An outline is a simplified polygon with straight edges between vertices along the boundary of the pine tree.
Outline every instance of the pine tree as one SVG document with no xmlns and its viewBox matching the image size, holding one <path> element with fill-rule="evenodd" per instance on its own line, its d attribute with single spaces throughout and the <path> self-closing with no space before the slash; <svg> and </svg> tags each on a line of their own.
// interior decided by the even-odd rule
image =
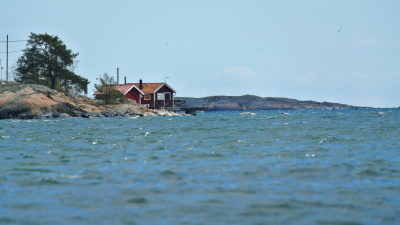
<svg viewBox="0 0 400 225">
<path fill-rule="evenodd" d="M 125 98 L 124 94 L 119 91 L 115 89 L 115 87 L 117 83 L 112 76 L 110 76 L 106 73 L 104 73 L 102 77 L 101 75 L 99 79 L 100 83 L 101 84 L 94 84 L 96 90 L 95 94 L 95 98 L 98 99 L 104 100 L 106 104 L 108 104 L 115 100 L 119 98 Z"/>
<path fill-rule="evenodd" d="M 18 59 L 15 71 L 15 81 L 23 83 L 34 83 L 44 85 L 54 89 L 68 93 L 76 93 L 85 92 L 87 95 L 87 87 L 89 83 L 89 80 L 74 73 L 73 69 L 77 62 L 76 59 L 79 53 L 74 53 L 69 49 L 66 46 L 58 36 L 53 36 L 46 33 L 44 34 L 39 34 L 31 33 L 26 47 L 23 51 L 23 55 Z"/>
</svg>

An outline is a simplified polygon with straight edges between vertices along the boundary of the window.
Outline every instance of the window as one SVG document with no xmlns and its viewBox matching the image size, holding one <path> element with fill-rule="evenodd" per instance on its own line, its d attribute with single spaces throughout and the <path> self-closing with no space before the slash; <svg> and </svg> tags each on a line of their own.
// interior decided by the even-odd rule
<svg viewBox="0 0 400 225">
<path fill-rule="evenodd" d="M 157 100 L 165 100 L 165 96 L 164 93 L 157 93 Z"/>
<path fill-rule="evenodd" d="M 151 100 L 151 95 L 149 94 L 145 94 L 144 96 L 144 100 Z"/>
</svg>

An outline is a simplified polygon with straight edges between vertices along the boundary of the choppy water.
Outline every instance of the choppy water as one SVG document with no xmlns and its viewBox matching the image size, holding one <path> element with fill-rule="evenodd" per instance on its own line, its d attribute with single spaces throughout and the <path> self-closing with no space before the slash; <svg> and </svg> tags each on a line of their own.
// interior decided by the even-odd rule
<svg viewBox="0 0 400 225">
<path fill-rule="evenodd" d="M 42 120 L 0 120 L 0 224 L 400 224 L 400 109 L 369 109 L 365 110 L 312 110 L 290 111 L 259 111 L 252 115 L 242 115 L 238 112 L 223 112 L 201 113 L 194 117 L 110 118 Z"/>
</svg>

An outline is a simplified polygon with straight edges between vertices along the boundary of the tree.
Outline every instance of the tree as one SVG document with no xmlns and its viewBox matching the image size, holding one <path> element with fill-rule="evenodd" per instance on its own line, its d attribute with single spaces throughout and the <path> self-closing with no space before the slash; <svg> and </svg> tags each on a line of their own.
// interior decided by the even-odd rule
<svg viewBox="0 0 400 225">
<path fill-rule="evenodd" d="M 108 104 L 115 100 L 119 98 L 125 98 L 124 94 L 114 88 L 117 83 L 112 76 L 110 76 L 106 73 L 104 73 L 102 77 L 101 75 L 99 79 L 100 80 L 100 84 L 94 84 L 96 90 L 95 94 L 95 98 L 98 99 L 104 100 L 106 104 Z"/>
<path fill-rule="evenodd" d="M 33 83 L 40 84 L 68 93 L 76 93 L 85 92 L 87 95 L 87 87 L 89 83 L 88 79 L 82 77 L 74 73 L 73 70 L 77 63 L 76 58 L 79 53 L 74 53 L 69 49 L 66 46 L 58 36 L 53 36 L 46 33 L 44 34 L 39 34 L 31 33 L 27 42 L 27 46 L 23 51 L 23 55 L 18 59 L 15 71 L 15 81 L 23 83 Z"/>
</svg>

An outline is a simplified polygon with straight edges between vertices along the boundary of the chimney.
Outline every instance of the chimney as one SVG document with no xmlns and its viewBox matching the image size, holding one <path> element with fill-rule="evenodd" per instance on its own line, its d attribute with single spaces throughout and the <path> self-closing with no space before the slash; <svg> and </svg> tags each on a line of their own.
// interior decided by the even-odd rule
<svg viewBox="0 0 400 225">
<path fill-rule="evenodd" d="M 139 87 L 141 91 L 143 88 L 142 78 L 141 80 L 140 78 L 139 83 Z"/>
<path fill-rule="evenodd" d="M 117 86 L 119 83 L 119 68 L 117 66 Z"/>
<path fill-rule="evenodd" d="M 126 84 L 126 75 L 124 78 L 124 84 Z"/>
</svg>

